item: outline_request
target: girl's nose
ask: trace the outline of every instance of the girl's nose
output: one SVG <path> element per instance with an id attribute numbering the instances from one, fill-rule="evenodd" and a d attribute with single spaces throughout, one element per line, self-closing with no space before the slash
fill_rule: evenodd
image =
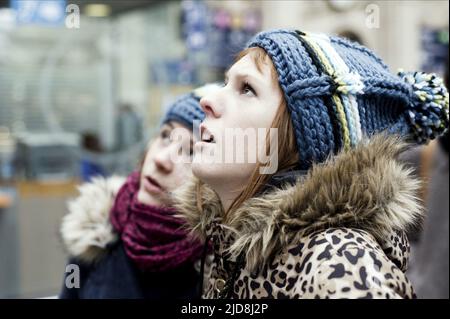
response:
<path id="1" fill-rule="evenodd" d="M 217 93 L 216 94 L 212 94 L 205 96 L 200 100 L 200 104 L 202 108 L 205 113 L 206 117 L 214 117 L 216 118 L 221 116 L 221 108 L 219 107 L 219 103 L 217 97 L 215 96 Z"/>
<path id="2" fill-rule="evenodd" d="M 169 148 L 165 149 L 167 150 L 161 150 L 154 158 L 154 162 L 156 166 L 157 169 L 161 172 L 165 174 L 167 174 L 171 173 L 173 169 L 173 165 L 174 165 L 171 159 L 170 154 Z"/>

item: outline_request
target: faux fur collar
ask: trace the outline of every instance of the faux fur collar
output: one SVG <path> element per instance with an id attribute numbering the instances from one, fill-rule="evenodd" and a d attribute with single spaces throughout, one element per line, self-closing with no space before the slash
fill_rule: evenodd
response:
<path id="1" fill-rule="evenodd" d="M 249 199 L 230 216 L 224 219 L 222 206 L 218 197 L 212 189 L 194 179 L 177 192 L 178 202 L 177 207 L 195 233 L 204 238 L 208 227 L 213 221 L 220 223 L 234 234 L 234 241 L 227 250 L 235 259 L 242 251 L 246 251 L 247 267 L 254 269 L 275 255 L 281 248 L 291 244 L 301 237 L 314 231 L 334 227 L 345 227 L 362 229 L 370 233 L 381 243 L 386 242 L 394 231 L 405 230 L 421 221 L 422 210 L 417 195 L 421 183 L 412 176 L 412 170 L 405 167 L 398 159 L 399 154 L 407 149 L 407 145 L 398 138 L 382 134 L 362 142 L 354 149 L 342 152 L 321 164 L 314 165 L 303 178 L 292 185 L 287 185 L 268 192 L 261 196 Z M 201 193 L 201 200 L 197 201 L 197 193 Z"/>
<path id="2" fill-rule="evenodd" d="M 72 256 L 86 263 L 91 263 L 99 259 L 104 253 L 108 245 L 116 241 L 117 235 L 114 231 L 109 219 L 109 214 L 116 195 L 120 188 L 125 183 L 125 177 L 120 177 L 114 176 L 106 179 L 101 177 L 93 179 L 92 182 L 83 184 L 78 189 L 81 195 L 68 203 L 68 207 L 69 213 L 63 218 L 60 229 L 61 237 L 66 250 Z"/>

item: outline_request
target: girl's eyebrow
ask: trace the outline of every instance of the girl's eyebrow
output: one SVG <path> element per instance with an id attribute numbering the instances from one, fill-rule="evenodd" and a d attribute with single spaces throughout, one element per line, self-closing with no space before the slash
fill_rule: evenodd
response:
<path id="1" fill-rule="evenodd" d="M 173 124 L 170 122 L 168 122 L 164 124 L 163 129 L 165 126 L 172 130 L 175 128 Z"/>
<path id="2" fill-rule="evenodd" d="M 245 80 L 249 79 L 255 84 L 261 84 L 262 82 L 261 80 L 251 74 L 247 72 L 244 72 L 240 73 L 239 71 L 234 73 L 234 77 L 240 80 Z M 229 73 L 228 70 L 225 74 L 225 81 L 227 82 L 229 77 Z"/>

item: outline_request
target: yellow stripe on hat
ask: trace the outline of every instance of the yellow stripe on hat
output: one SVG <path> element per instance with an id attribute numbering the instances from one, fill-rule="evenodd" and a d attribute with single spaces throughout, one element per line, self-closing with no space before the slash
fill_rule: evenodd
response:
<path id="1" fill-rule="evenodd" d="M 346 116 L 342 102 L 339 95 L 335 93 L 332 96 L 333 102 L 335 103 L 338 114 L 338 117 L 342 125 L 343 135 L 343 141 L 344 149 L 348 150 L 351 147 L 350 134 L 347 121 Z M 320 61 L 325 69 L 325 70 L 330 76 L 334 74 L 334 70 L 332 66 L 329 62 L 325 54 L 320 47 L 312 37 L 306 34 L 302 37 L 310 46 L 314 50 L 317 55 L 317 57 Z"/>

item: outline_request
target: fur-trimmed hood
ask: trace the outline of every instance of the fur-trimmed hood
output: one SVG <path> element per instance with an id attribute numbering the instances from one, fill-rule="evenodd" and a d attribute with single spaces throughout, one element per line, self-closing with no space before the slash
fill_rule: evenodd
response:
<path id="1" fill-rule="evenodd" d="M 78 187 L 80 194 L 76 199 L 69 201 L 68 206 L 69 213 L 63 218 L 60 228 L 61 238 L 65 248 L 70 255 L 86 263 L 91 263 L 99 259 L 104 253 L 108 245 L 116 241 L 117 237 L 109 218 L 110 211 L 117 193 L 126 180 L 125 177 L 114 176 L 106 179 L 101 177 L 95 178 L 90 182 L 82 185 Z"/>
<path id="2" fill-rule="evenodd" d="M 411 170 L 398 160 L 399 155 L 409 146 L 398 138 L 382 134 L 363 141 L 354 149 L 342 152 L 323 163 L 314 165 L 304 176 L 295 182 L 266 192 L 262 195 L 248 200 L 227 218 L 223 218 L 224 212 L 219 199 L 214 191 L 194 178 L 177 192 L 177 208 L 195 233 L 201 237 L 206 237 L 212 223 L 220 223 L 233 234 L 233 240 L 227 250 L 234 259 L 242 252 L 246 253 L 247 268 L 254 269 L 265 263 L 282 249 L 304 236 L 315 231 L 336 227 L 344 227 L 361 229 L 369 233 L 382 245 L 392 239 L 392 234 L 399 231 L 404 231 L 422 221 L 422 209 L 417 195 L 421 183 L 413 175 Z M 201 193 L 201 201 L 197 200 L 197 193 Z"/>

